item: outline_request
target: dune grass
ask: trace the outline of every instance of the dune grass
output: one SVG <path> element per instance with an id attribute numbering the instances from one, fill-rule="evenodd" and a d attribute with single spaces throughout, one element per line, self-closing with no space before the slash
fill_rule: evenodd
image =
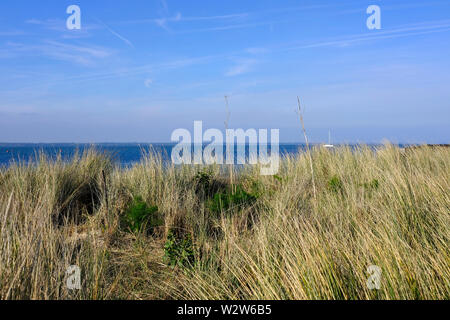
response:
<path id="1" fill-rule="evenodd" d="M 315 178 L 316 194 L 314 198 L 309 155 L 301 154 L 283 159 L 279 173 L 272 177 L 260 176 L 258 168 L 250 167 L 234 172 L 232 188 L 228 166 L 169 166 L 149 152 L 141 162 L 128 169 L 116 167 L 109 157 L 92 149 L 68 162 L 40 155 L 36 164 L 17 163 L 0 170 L 0 299 L 450 299 L 450 149 L 425 147 L 404 150 L 387 144 L 376 151 L 364 146 L 358 148 L 340 147 L 332 151 L 316 148 L 311 154 Z M 82 269 L 82 290 L 69 290 L 66 285 L 66 270 L 73 264 Z M 380 290 L 369 290 L 366 283 L 370 275 L 366 269 L 373 264 L 382 269 Z M 138 219 L 137 225 L 128 219 Z"/>

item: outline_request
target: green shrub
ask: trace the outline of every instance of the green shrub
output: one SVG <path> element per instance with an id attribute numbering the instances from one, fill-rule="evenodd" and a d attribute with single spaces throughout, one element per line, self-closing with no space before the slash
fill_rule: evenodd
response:
<path id="1" fill-rule="evenodd" d="M 249 186 L 250 191 L 250 195 L 254 197 L 255 199 L 253 200 L 255 200 L 263 196 L 265 192 L 265 188 L 264 184 L 261 181 L 254 179 L 253 178 Z"/>
<path id="2" fill-rule="evenodd" d="M 253 204 L 258 197 L 247 192 L 239 185 L 237 185 L 234 192 L 232 192 L 229 190 L 225 193 L 216 193 L 213 198 L 209 201 L 208 206 L 211 212 L 218 213 L 225 211 L 233 207 L 238 206 L 247 206 Z"/>
<path id="3" fill-rule="evenodd" d="M 201 198 L 211 198 L 217 192 L 225 190 L 227 186 L 225 183 L 214 178 L 213 173 L 209 170 L 204 170 L 200 171 L 194 176 L 193 182 L 195 189 L 195 193 Z"/>
<path id="4" fill-rule="evenodd" d="M 376 179 L 374 179 L 368 183 L 364 183 L 364 187 L 367 189 L 372 190 L 377 190 L 379 187 L 379 181 Z"/>
<path id="5" fill-rule="evenodd" d="M 195 260 L 194 249 L 192 239 L 190 234 L 180 235 L 170 231 L 167 237 L 167 240 L 164 247 L 165 257 L 166 262 L 169 266 L 173 266 L 186 267 L 193 264 Z"/>
<path id="6" fill-rule="evenodd" d="M 343 185 L 341 180 L 338 176 L 334 175 L 328 182 L 328 189 L 332 191 L 337 193 L 342 191 Z"/>
<path id="7" fill-rule="evenodd" d="M 211 182 L 213 177 L 211 172 L 206 170 L 201 170 L 203 171 L 199 171 L 195 176 L 194 179 L 197 185 L 202 186 L 206 188 L 209 186 Z"/>
<path id="8" fill-rule="evenodd" d="M 124 217 L 124 221 L 127 227 L 130 231 L 135 232 L 148 231 L 153 232 L 155 228 L 162 225 L 163 223 L 162 219 L 158 215 L 158 206 L 148 206 L 146 202 L 143 201 L 142 197 L 138 196 L 133 199 L 133 201 L 127 210 Z"/>
<path id="9" fill-rule="evenodd" d="M 278 182 L 283 183 L 283 178 L 278 175 L 273 175 L 273 179 L 274 177 Z"/>

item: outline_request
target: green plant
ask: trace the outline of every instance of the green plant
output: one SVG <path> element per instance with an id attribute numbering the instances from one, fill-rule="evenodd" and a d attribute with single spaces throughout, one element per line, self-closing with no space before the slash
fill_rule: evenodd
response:
<path id="1" fill-rule="evenodd" d="M 143 201 L 142 197 L 138 196 L 133 199 L 131 204 L 127 210 L 124 217 L 125 223 L 127 228 L 133 232 L 138 232 L 146 230 L 153 231 L 157 227 L 162 225 L 163 223 L 162 219 L 157 214 L 158 210 L 158 206 L 148 206 L 146 202 Z"/>
<path id="2" fill-rule="evenodd" d="M 341 180 L 338 176 L 334 175 L 328 182 L 328 189 L 332 191 L 337 193 L 342 191 L 343 185 Z"/>
<path id="3" fill-rule="evenodd" d="M 165 242 L 164 249 L 165 255 L 164 255 L 166 262 L 169 266 L 173 266 L 186 267 L 193 264 L 195 260 L 194 249 L 192 239 L 190 234 L 178 235 L 171 230 L 168 234 L 166 244 Z"/>
<path id="4" fill-rule="evenodd" d="M 371 180 L 369 183 L 364 183 L 364 187 L 367 189 L 371 190 L 375 190 L 379 188 L 379 181 L 376 179 Z"/>
<path id="5" fill-rule="evenodd" d="M 194 178 L 197 184 L 202 185 L 206 187 L 210 184 L 212 179 L 212 175 L 211 171 L 205 170 L 204 170 L 197 172 L 197 173 Z"/>
<path id="6" fill-rule="evenodd" d="M 273 179 L 274 177 L 278 182 L 282 183 L 283 182 L 283 178 L 278 175 L 273 175 Z"/>
<path id="7" fill-rule="evenodd" d="M 250 190 L 249 194 L 255 198 L 255 200 L 263 196 L 265 192 L 265 188 L 264 184 L 260 181 L 256 179 L 251 179 L 251 182 L 249 186 L 249 190 Z"/>
<path id="8" fill-rule="evenodd" d="M 233 207 L 238 206 L 247 206 L 252 204 L 256 201 L 258 196 L 249 193 L 244 190 L 241 185 L 236 185 L 233 193 L 230 189 L 225 193 L 216 193 L 213 198 L 209 202 L 208 206 L 211 212 L 218 213 L 225 211 Z"/>
<path id="9" fill-rule="evenodd" d="M 199 197 L 204 198 L 210 198 L 216 193 L 225 189 L 226 189 L 227 185 L 223 182 L 214 178 L 213 174 L 211 170 L 203 169 L 205 170 L 200 171 L 195 175 L 193 180 L 193 184 L 195 188 L 195 192 Z"/>
<path id="10" fill-rule="evenodd" d="M 212 174 L 211 172 L 206 170 L 198 171 L 194 178 L 194 180 L 195 190 L 197 194 L 202 193 L 203 195 L 207 195 L 208 194 L 212 184 L 213 180 Z"/>

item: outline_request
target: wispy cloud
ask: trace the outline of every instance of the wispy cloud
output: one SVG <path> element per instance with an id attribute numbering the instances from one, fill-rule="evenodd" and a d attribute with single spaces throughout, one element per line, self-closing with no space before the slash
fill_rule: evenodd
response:
<path id="1" fill-rule="evenodd" d="M 390 29 L 386 29 L 379 31 L 374 31 L 358 34 L 350 34 L 345 36 L 319 40 L 311 43 L 287 43 L 253 49 L 246 49 L 246 52 L 251 53 L 262 52 L 266 53 L 271 52 L 285 51 L 298 50 L 310 48 L 329 47 L 344 47 L 363 42 L 378 41 L 386 39 L 401 38 L 435 33 L 450 32 L 450 20 L 437 20 L 418 23 L 402 25 Z"/>
<path id="2" fill-rule="evenodd" d="M 374 41 L 386 39 L 415 36 L 425 34 L 445 32 L 450 31 L 450 20 L 444 20 L 442 21 L 428 22 L 417 24 L 413 24 L 388 30 L 363 34 L 353 35 L 337 39 L 336 40 L 324 41 L 314 43 L 291 48 L 292 49 L 310 48 L 332 46 L 346 46 L 352 44 L 361 42 Z"/>
<path id="3" fill-rule="evenodd" d="M 131 41 L 126 38 L 117 32 L 115 31 L 107 25 L 102 21 L 98 19 L 96 19 L 99 23 L 103 25 L 109 32 L 122 41 L 129 46 L 133 48 L 134 48 L 134 46 Z"/>
<path id="4" fill-rule="evenodd" d="M 13 30 L 15 31 L 2 31 L 0 32 L 0 36 L 6 36 L 4 37 L 15 36 L 19 36 L 26 35 L 26 33 L 22 31 L 18 30 Z"/>
<path id="5" fill-rule="evenodd" d="M 44 29 L 59 33 L 60 37 L 66 39 L 88 38 L 92 36 L 92 31 L 95 30 L 102 29 L 102 26 L 96 24 L 92 24 L 84 23 L 81 29 L 77 30 L 78 29 L 72 30 L 68 30 L 66 25 L 66 21 L 62 19 L 49 19 L 45 20 L 35 19 L 30 19 L 24 22 L 27 24 L 34 25 Z"/>
<path id="6" fill-rule="evenodd" d="M 170 22 L 185 22 L 208 21 L 237 20 L 247 18 L 255 19 L 259 16 L 277 13 L 291 13 L 295 11 L 317 10 L 337 6 L 335 5 L 309 5 L 305 6 L 289 7 L 267 10 L 251 12 L 243 12 L 206 16 L 182 16 L 181 13 L 177 13 L 174 17 L 170 17 L 169 11 L 166 1 L 161 1 L 161 8 L 158 12 L 162 18 L 142 19 L 131 20 L 120 22 L 125 24 L 154 23 L 161 25 Z"/>
<path id="7" fill-rule="evenodd" d="M 235 14 L 221 15 L 210 16 L 206 16 L 188 17 L 184 17 L 180 20 L 185 21 L 196 21 L 215 20 L 225 20 L 230 19 L 243 18 L 248 17 L 249 14 L 247 13 L 239 13 Z"/>
<path id="8" fill-rule="evenodd" d="M 40 55 L 57 60 L 65 61 L 87 66 L 94 65 L 95 61 L 99 59 L 103 59 L 113 54 L 112 51 L 106 48 L 94 46 L 87 46 L 68 44 L 56 41 L 46 40 L 39 44 L 27 44 L 8 42 L 4 48 L 0 49 L 0 56 L 7 58 L 12 58 L 27 55 L 33 56 Z"/>
<path id="9" fill-rule="evenodd" d="M 258 61 L 254 59 L 241 59 L 243 60 L 239 60 L 237 64 L 228 70 L 225 74 L 225 76 L 231 77 L 241 75 L 250 72 L 252 68 Z"/>
<path id="10" fill-rule="evenodd" d="M 146 79 L 144 82 L 145 87 L 150 88 L 153 83 L 153 80 L 151 79 Z"/>
<path id="11" fill-rule="evenodd" d="M 256 27 L 265 26 L 271 25 L 274 22 L 261 22 L 257 23 L 237 24 L 226 25 L 224 26 L 219 26 L 203 28 L 193 29 L 188 29 L 176 32 L 179 34 L 195 33 L 200 32 L 224 31 L 227 30 L 240 29 Z M 282 21 L 286 23 L 288 22 L 286 21 Z"/>
<path id="12" fill-rule="evenodd" d="M 183 68 L 185 67 L 204 64 L 219 60 L 224 60 L 227 56 L 225 53 L 220 55 L 216 55 L 204 56 L 192 58 L 180 59 L 164 62 L 142 65 L 131 67 L 125 67 L 109 68 L 108 71 L 102 72 L 93 72 L 80 75 L 57 77 L 50 81 L 39 81 L 22 88 L 21 90 L 26 89 L 42 87 L 48 87 L 62 83 L 70 82 L 72 84 L 78 83 L 79 84 L 93 82 L 103 81 L 111 79 L 118 79 L 131 77 L 139 75 L 146 75 L 150 73 L 161 71 Z M 26 51 L 34 49 L 29 47 Z M 0 58 L 2 53 L 0 49 Z"/>
<path id="13" fill-rule="evenodd" d="M 185 34 L 203 32 L 225 31 L 228 30 L 242 29 L 255 28 L 264 26 L 268 26 L 272 28 L 274 24 L 288 24 L 293 22 L 298 19 L 282 19 L 275 21 L 266 20 L 261 22 L 247 23 L 236 23 L 227 25 L 207 27 L 203 28 L 191 29 L 184 29 L 180 31 L 174 33 L 181 34 Z"/>
<path id="14" fill-rule="evenodd" d="M 170 31 L 167 25 L 169 21 L 179 21 L 181 18 L 181 13 L 177 13 L 174 17 L 170 17 L 169 8 L 167 2 L 164 0 L 160 0 L 160 8 L 158 11 L 160 18 L 154 19 L 153 20 L 154 23 L 158 26 L 166 30 L 166 31 Z"/>
<path id="15" fill-rule="evenodd" d="M 182 16 L 182 14 L 178 12 L 175 16 L 171 17 L 159 18 L 147 19 L 143 19 L 131 20 L 120 22 L 122 24 L 137 24 L 154 23 L 160 26 L 167 23 L 172 22 L 185 22 L 206 21 L 215 21 L 235 19 L 240 18 L 244 18 L 248 16 L 248 13 L 231 14 L 227 15 L 205 16 L 194 16 L 188 17 Z"/>
<path id="16" fill-rule="evenodd" d="M 40 26 L 44 28 L 49 30 L 60 31 L 65 31 L 67 30 L 66 25 L 64 20 L 58 19 L 50 19 L 44 20 L 36 19 L 32 18 L 24 22 L 28 24 Z"/>
<path id="17" fill-rule="evenodd" d="M 178 12 L 175 15 L 171 14 L 167 2 L 162 0 L 158 12 L 159 18 L 143 19 L 139 19 L 117 22 L 114 24 L 153 24 L 169 32 L 176 34 L 185 34 L 203 32 L 212 32 L 251 28 L 266 26 L 273 28 L 273 24 L 286 23 L 291 23 L 297 20 L 292 18 L 280 17 L 280 15 L 287 14 L 291 14 L 298 11 L 305 11 L 321 10 L 327 8 L 344 6 L 349 3 L 345 3 L 320 5 L 305 5 L 293 7 L 288 7 L 265 10 L 250 12 L 242 12 L 205 16 L 185 16 Z M 184 25 L 182 30 L 171 28 L 171 24 L 180 23 L 188 23 L 191 22 L 205 22 L 204 27 L 198 28 L 188 28 Z M 276 14 L 277 20 L 272 19 Z"/>
<path id="18" fill-rule="evenodd" d="M 119 39 L 127 45 L 134 48 L 133 43 L 128 39 L 113 29 L 108 25 L 99 19 L 98 18 L 94 18 L 97 22 L 97 24 L 92 24 L 84 23 L 81 29 L 77 30 L 69 30 L 67 29 L 65 20 L 59 19 L 48 19 L 46 20 L 32 19 L 25 21 L 25 23 L 38 26 L 45 29 L 60 33 L 62 39 L 67 39 L 86 38 L 92 36 L 92 31 L 104 29 Z"/>
<path id="19" fill-rule="evenodd" d="M 166 30 L 170 30 L 169 29 L 167 24 L 170 22 L 174 22 L 181 21 L 181 13 L 177 13 L 174 17 L 166 18 L 153 19 L 152 22 L 153 22 L 158 26 Z"/>
<path id="20" fill-rule="evenodd" d="M 153 24 L 167 31 L 170 31 L 169 26 L 170 23 L 184 21 L 193 21 L 189 19 L 191 18 L 184 18 L 180 12 L 177 12 L 174 16 L 164 15 L 163 14 L 160 18 L 144 19 L 130 20 L 114 23 L 117 25 L 122 25 L 127 24 L 125 25 L 131 24 L 129 25 L 136 24 Z"/>

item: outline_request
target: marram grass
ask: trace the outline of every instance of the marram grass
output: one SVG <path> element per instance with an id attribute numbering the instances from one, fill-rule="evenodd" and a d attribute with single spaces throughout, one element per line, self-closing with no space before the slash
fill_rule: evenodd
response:
<path id="1" fill-rule="evenodd" d="M 20 163 L 0 169 L 0 299 L 450 299 L 450 149 L 425 147 L 405 150 L 387 145 L 375 151 L 363 145 L 356 150 L 343 146 L 332 151 L 318 148 L 311 153 L 315 178 L 316 198 L 313 194 L 310 160 L 304 153 L 282 159 L 279 173 L 273 177 L 260 177 L 258 168 L 249 167 L 235 172 L 231 187 L 227 168 L 190 166 L 167 167 L 159 157 L 147 154 L 142 162 L 129 169 L 115 167 L 109 157 L 92 150 L 68 162 L 48 159 L 41 154 L 36 165 Z M 122 224 L 123 218 L 136 197 L 157 208 L 160 224 L 151 226 L 153 232 L 132 231 Z M 66 271 L 71 264 L 81 267 L 81 290 L 68 290 Z M 371 264 L 382 270 L 379 290 L 370 290 L 367 285 Z M 170 263 L 177 255 L 185 257 L 176 263 Z"/>

